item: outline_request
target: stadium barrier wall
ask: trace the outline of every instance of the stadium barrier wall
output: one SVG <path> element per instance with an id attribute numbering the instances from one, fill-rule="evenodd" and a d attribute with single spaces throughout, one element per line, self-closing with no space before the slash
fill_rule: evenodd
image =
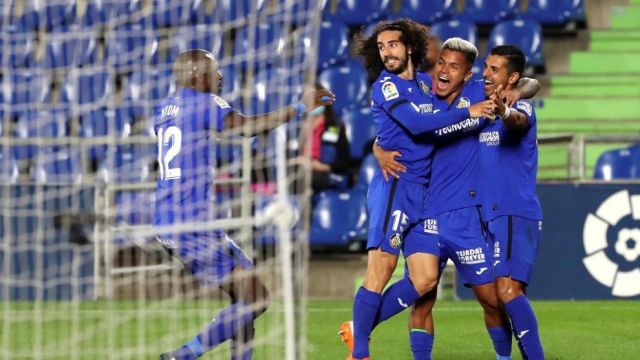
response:
<path id="1" fill-rule="evenodd" d="M 554 183 L 538 185 L 538 195 L 542 205 L 544 218 L 542 234 L 533 276 L 527 295 L 535 299 L 570 299 L 583 300 L 606 299 L 640 299 L 640 183 L 605 183 L 583 182 L 581 183 Z M 455 292 L 460 299 L 473 299 L 472 291 L 462 286 L 458 278 Z"/>

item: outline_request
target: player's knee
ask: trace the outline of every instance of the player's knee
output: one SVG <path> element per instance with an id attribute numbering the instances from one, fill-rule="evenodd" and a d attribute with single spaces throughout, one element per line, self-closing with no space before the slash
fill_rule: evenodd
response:
<path id="1" fill-rule="evenodd" d="M 410 279 L 413 285 L 416 290 L 421 296 L 436 288 L 438 284 L 438 277 L 422 276 L 411 276 L 410 274 Z"/>
<path id="2" fill-rule="evenodd" d="M 498 281 L 496 284 L 496 290 L 497 296 L 500 302 L 504 304 L 510 301 L 522 293 L 521 290 L 512 282 L 507 280 L 505 281 Z"/>
<path id="3" fill-rule="evenodd" d="M 374 292 L 381 293 L 382 291 L 389 281 L 392 275 L 395 268 L 395 264 L 381 263 L 374 266 L 369 266 L 367 272 L 364 282 L 363 286 L 367 289 Z"/>

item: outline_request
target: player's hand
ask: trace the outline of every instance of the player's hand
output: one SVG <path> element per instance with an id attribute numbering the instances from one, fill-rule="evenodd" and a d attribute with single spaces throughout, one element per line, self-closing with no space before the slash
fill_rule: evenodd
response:
<path id="1" fill-rule="evenodd" d="M 503 100 L 505 96 L 505 92 L 502 87 L 502 85 L 499 85 L 494 91 L 494 93 L 490 96 L 490 100 L 492 100 L 496 107 L 495 112 L 497 115 L 504 114 L 507 106 Z"/>
<path id="2" fill-rule="evenodd" d="M 495 104 L 493 100 L 489 99 L 481 102 L 476 103 L 469 107 L 470 116 L 474 118 L 483 117 L 490 119 L 495 119 L 494 111 L 495 113 Z"/>
<path id="3" fill-rule="evenodd" d="M 513 106 L 516 102 L 522 98 L 522 93 L 521 95 L 520 91 L 515 88 L 511 90 L 507 90 L 503 91 L 502 95 L 502 99 L 504 103 L 505 103 L 507 107 L 513 107 Z"/>
<path id="4" fill-rule="evenodd" d="M 389 175 L 393 176 L 394 178 L 398 179 L 400 178 L 399 173 L 406 172 L 406 167 L 400 163 L 395 160 L 396 157 L 400 157 L 403 155 L 397 151 L 386 151 L 382 149 L 378 144 L 374 144 L 373 151 L 375 157 L 378 162 L 382 172 L 385 181 L 389 181 Z"/>
<path id="5" fill-rule="evenodd" d="M 320 106 L 332 105 L 335 102 L 336 98 L 334 94 L 329 90 L 325 89 L 320 89 L 315 91 L 314 96 L 314 100 L 313 104 L 314 104 L 313 108 Z"/>

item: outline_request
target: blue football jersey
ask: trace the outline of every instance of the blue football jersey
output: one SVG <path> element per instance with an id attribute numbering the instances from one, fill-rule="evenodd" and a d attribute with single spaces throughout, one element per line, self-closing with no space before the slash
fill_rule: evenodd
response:
<path id="1" fill-rule="evenodd" d="M 413 80 L 405 80 L 390 72 L 383 71 L 372 86 L 372 112 L 377 128 L 377 143 L 385 150 L 396 150 L 401 152 L 402 157 L 395 159 L 407 167 L 407 172 L 402 175 L 403 179 L 414 182 L 423 183 L 428 183 L 431 163 L 432 142 L 428 135 L 431 131 L 454 124 L 470 116 L 467 108 L 454 109 L 437 113 L 433 112 L 433 99 L 428 87 L 429 75 L 418 71 Z"/>
<path id="2" fill-rule="evenodd" d="M 437 215 L 447 211 L 480 205 L 479 188 L 479 173 L 480 169 L 478 133 L 485 124 L 485 118 L 468 118 L 458 123 L 435 131 L 433 135 L 436 140 L 437 145 L 433 154 L 430 184 L 430 214 Z M 484 81 L 468 81 L 459 96 L 450 104 L 444 99 L 434 96 L 434 111 L 445 111 L 455 108 L 465 108 L 475 103 L 485 100 L 484 89 Z"/>
<path id="3" fill-rule="evenodd" d="M 514 109 L 524 114 L 528 120 L 528 127 L 523 130 L 508 130 L 499 118 L 493 123 L 486 126 L 479 135 L 481 158 L 481 175 L 483 179 L 480 191 L 482 202 L 482 207 L 485 220 L 490 221 L 499 216 L 512 215 L 534 220 L 542 220 L 542 214 L 541 207 L 536 192 L 536 183 L 538 154 L 536 117 L 534 108 L 526 101 L 520 100 L 516 104 Z"/>
<path id="4" fill-rule="evenodd" d="M 212 221 L 211 208 L 212 203 L 211 190 L 213 171 L 215 163 L 215 141 L 211 135 L 223 130 L 223 118 L 234 110 L 221 98 L 213 94 L 198 92 L 192 89 L 186 88 L 180 90 L 176 96 L 168 98 L 161 103 L 154 119 L 154 127 L 158 141 L 158 154 L 159 172 L 157 183 L 154 225 L 169 225 L 179 223 Z"/>

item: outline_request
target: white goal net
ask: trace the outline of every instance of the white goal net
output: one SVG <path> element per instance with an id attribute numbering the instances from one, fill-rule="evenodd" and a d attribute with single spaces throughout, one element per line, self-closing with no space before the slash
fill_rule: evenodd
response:
<path id="1" fill-rule="evenodd" d="M 0 334 L 0 359 L 153 359 L 188 342 L 235 299 L 194 275 L 190 259 L 169 254 L 155 239 L 156 180 L 163 169 L 158 163 L 158 141 L 153 124 L 160 103 L 180 92 L 171 69 L 174 61 L 185 49 L 207 49 L 217 57 L 223 78 L 221 98 L 243 114 L 261 114 L 298 102 L 303 89 L 315 85 L 316 47 L 321 14 L 321 1 L 305 0 L 1 0 L 0 5 L 0 99 Z M 265 285 L 269 301 L 268 310 L 255 320 L 255 337 L 244 342 L 225 341 L 202 357 L 212 359 L 228 358 L 245 359 L 246 347 L 253 347 L 253 359 L 305 359 L 305 277 L 307 262 L 307 220 L 309 188 L 305 169 L 290 160 L 305 155 L 306 123 L 303 115 L 274 130 L 252 137 L 212 132 L 211 203 L 212 212 L 208 221 L 174 226 L 173 234 L 221 229 L 231 237 L 255 266 L 246 276 L 255 276 Z M 230 320 L 233 333 L 241 327 Z"/>

